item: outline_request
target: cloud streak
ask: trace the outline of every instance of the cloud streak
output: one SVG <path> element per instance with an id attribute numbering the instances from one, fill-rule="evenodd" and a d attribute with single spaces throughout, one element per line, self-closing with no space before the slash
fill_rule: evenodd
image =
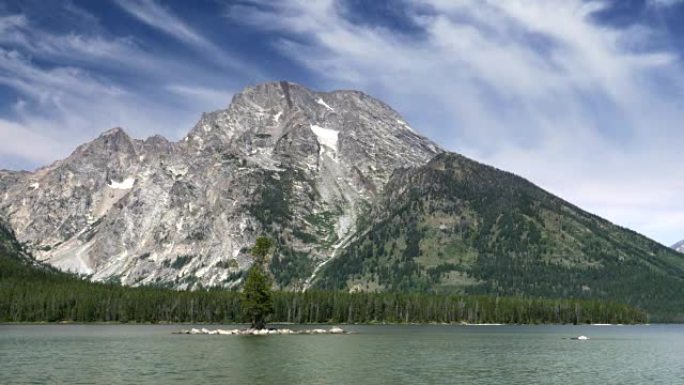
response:
<path id="1" fill-rule="evenodd" d="M 152 0 L 120 0 L 116 3 L 124 10 L 142 22 L 148 25 L 173 36 L 180 40 L 192 45 L 195 45 L 206 48 L 213 48 L 212 44 L 166 8 Z"/>
<path id="2" fill-rule="evenodd" d="M 647 2 L 650 6 L 655 7 L 670 7 L 678 5 L 681 5 L 684 1 L 684 0 L 647 0 Z"/>
<path id="3" fill-rule="evenodd" d="M 258 70 L 253 66 L 248 65 L 238 59 L 233 55 L 226 53 L 225 49 L 218 46 L 202 35 L 202 34 L 178 17 L 170 10 L 153 0 L 119 0 L 115 3 L 122 9 L 144 24 L 161 31 L 181 41 L 194 48 L 205 56 L 213 58 L 214 62 L 222 66 L 226 66 L 244 73 L 249 73 L 253 77 L 260 76 Z"/>

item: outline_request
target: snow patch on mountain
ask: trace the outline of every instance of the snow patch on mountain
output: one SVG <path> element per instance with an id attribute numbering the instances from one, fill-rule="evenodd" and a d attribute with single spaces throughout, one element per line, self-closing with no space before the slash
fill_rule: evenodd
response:
<path id="1" fill-rule="evenodd" d="M 403 126 L 410 131 L 415 133 L 415 130 L 406 123 L 405 121 L 401 120 L 397 120 L 397 124 L 398 123 Z"/>
<path id="2" fill-rule="evenodd" d="M 327 104 L 323 99 L 319 98 L 316 101 L 318 104 L 323 106 L 329 110 L 332 111 L 334 111 L 334 109 Z"/>
<path id="3" fill-rule="evenodd" d="M 135 178 L 130 177 L 125 179 L 121 182 L 117 182 L 113 180 L 109 183 L 109 187 L 116 189 L 131 189 L 133 186 L 135 182 Z"/>
<path id="4" fill-rule="evenodd" d="M 321 127 L 312 123 L 311 129 L 315 134 L 320 145 L 325 146 L 334 151 L 337 151 L 337 145 L 339 132 L 335 130 Z"/>

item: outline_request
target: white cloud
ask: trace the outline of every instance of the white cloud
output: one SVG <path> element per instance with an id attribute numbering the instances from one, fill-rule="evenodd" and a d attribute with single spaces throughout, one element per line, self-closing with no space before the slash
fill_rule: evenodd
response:
<path id="1" fill-rule="evenodd" d="M 258 1 L 256 5 L 228 6 L 227 15 L 232 21 L 275 31 L 280 37 L 273 45 L 311 71 L 328 87 L 364 89 L 389 103 L 407 116 L 414 127 L 451 149 L 524 176 L 580 206 L 667 243 L 675 242 L 675 232 L 684 239 L 684 224 L 664 219 L 684 216 L 684 205 L 678 197 L 684 175 L 679 156 L 684 140 L 680 124 L 684 120 L 682 70 L 673 53 L 651 49 L 641 35 L 656 36 L 646 25 L 620 29 L 598 24 L 593 16 L 606 6 L 606 2 L 562 1 L 530 1 L 420 0 L 403 2 L 407 16 L 423 33 L 410 36 L 370 24 L 354 24 L 345 18 L 344 5 L 333 1 L 310 2 L 299 0 L 276 2 Z"/>

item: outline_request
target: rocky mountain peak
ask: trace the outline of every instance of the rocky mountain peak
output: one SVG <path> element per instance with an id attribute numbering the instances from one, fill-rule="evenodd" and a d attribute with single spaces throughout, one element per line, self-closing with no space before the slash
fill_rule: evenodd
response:
<path id="1" fill-rule="evenodd" d="M 184 140 L 196 149 L 208 149 L 216 151 L 225 151 L 226 149 L 250 151 L 255 147 L 273 147 L 285 134 L 298 132 L 300 127 L 319 127 L 327 129 L 358 139 L 375 141 L 387 138 L 388 135 L 404 140 L 418 136 L 397 112 L 378 100 L 357 91 L 316 92 L 294 83 L 282 81 L 259 84 L 249 87 L 234 96 L 231 104 L 227 109 L 204 114 L 197 124 Z M 441 151 L 430 141 L 422 137 L 413 144 L 429 142 L 432 146 L 428 151 L 435 152 Z M 311 133 L 317 134 L 314 128 Z M 328 132 L 330 137 L 335 133 Z"/>
<path id="2" fill-rule="evenodd" d="M 158 135 L 141 141 L 130 137 L 118 126 L 79 147 L 66 159 L 30 175 L 10 179 L 1 208 L 20 239 L 31 247 L 38 258 L 60 268 L 86 274 L 97 280 L 115 279 L 127 284 L 163 283 L 179 287 L 202 285 L 234 285 L 240 282 L 240 272 L 251 264 L 251 258 L 245 251 L 258 234 L 266 233 L 276 239 L 282 252 L 273 262 L 278 284 L 284 287 L 306 287 L 318 267 L 334 256 L 356 230 L 356 225 L 396 169 L 423 165 L 443 150 L 414 131 L 398 113 L 385 104 L 361 92 L 349 91 L 317 92 L 291 82 L 280 81 L 253 85 L 236 94 L 228 108 L 204 114 L 184 139 L 175 144 Z"/>
<path id="3" fill-rule="evenodd" d="M 100 134 L 100 137 L 112 137 L 121 136 L 128 137 L 128 136 L 124 129 L 120 127 L 117 126 L 107 130 Z"/>
<path id="4" fill-rule="evenodd" d="M 121 127 L 115 127 L 104 132 L 92 141 L 78 147 L 69 158 L 78 158 L 94 156 L 99 157 L 104 154 L 110 156 L 118 154 L 127 154 L 134 155 L 137 151 L 135 142 Z"/>

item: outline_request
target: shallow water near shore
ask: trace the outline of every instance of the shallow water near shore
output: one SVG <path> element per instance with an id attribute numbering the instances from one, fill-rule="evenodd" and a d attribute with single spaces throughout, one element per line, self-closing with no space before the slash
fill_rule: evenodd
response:
<path id="1" fill-rule="evenodd" d="M 353 333 L 346 335 L 282 335 L 260 336 L 182 335 L 172 333 L 192 325 L 0 325 L 0 384 L 58 383 L 81 384 L 444 384 L 667 384 L 684 383 L 684 325 L 592 326 L 562 326 L 550 325 L 528 326 L 384 325 L 345 325 L 344 329 Z M 577 341 L 569 339 L 581 335 L 590 337 L 590 341 Z M 227 328 L 241 326 L 199 325 L 208 328 Z M 311 327 L 288 325 L 288 329 Z"/>

